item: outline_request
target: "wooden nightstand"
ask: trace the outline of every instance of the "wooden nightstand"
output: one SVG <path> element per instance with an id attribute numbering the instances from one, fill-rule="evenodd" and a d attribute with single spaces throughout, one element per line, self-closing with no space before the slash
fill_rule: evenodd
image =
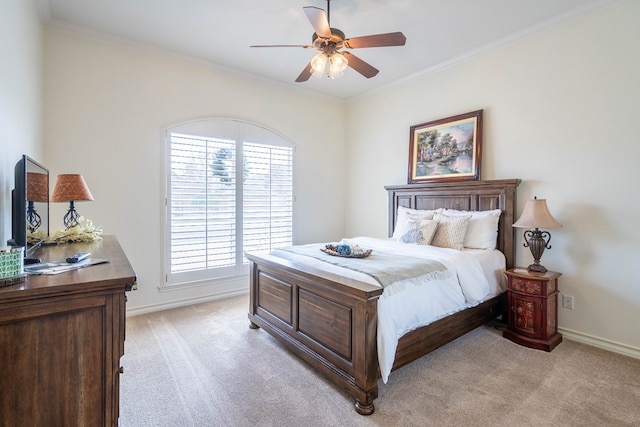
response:
<path id="1" fill-rule="evenodd" d="M 532 348 L 548 351 L 552 351 L 562 340 L 562 335 L 557 332 L 558 290 L 557 279 L 562 274 L 550 271 L 545 273 L 531 272 L 524 268 L 515 268 L 506 271 L 508 282 L 508 325 L 504 332 L 503 336 L 519 344 Z"/>

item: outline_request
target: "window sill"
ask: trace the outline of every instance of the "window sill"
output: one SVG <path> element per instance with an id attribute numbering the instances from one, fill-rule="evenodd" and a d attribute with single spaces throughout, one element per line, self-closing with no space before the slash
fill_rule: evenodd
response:
<path id="1" fill-rule="evenodd" d="M 159 286 L 158 288 L 160 292 L 168 292 L 193 288 L 213 286 L 221 286 L 241 282 L 248 284 L 249 274 L 243 274 L 241 275 L 233 276 L 189 282 L 170 284 L 164 284 Z"/>

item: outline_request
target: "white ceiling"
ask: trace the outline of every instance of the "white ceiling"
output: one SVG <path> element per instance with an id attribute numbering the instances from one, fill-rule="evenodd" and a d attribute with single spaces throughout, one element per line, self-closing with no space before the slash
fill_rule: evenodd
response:
<path id="1" fill-rule="evenodd" d="M 304 83 L 294 83 L 296 78 L 315 54 L 314 50 L 299 48 L 248 48 L 256 44 L 310 44 L 313 30 L 303 10 L 302 6 L 315 6 L 326 10 L 326 1 L 320 0 L 38 0 L 44 21 L 50 25 L 73 30 L 112 40 L 158 48 L 194 58 L 223 68 L 250 74 L 344 99 L 350 98 L 444 66 L 582 14 L 614 0 L 332 0 L 330 11 L 331 26 L 342 30 L 347 38 L 372 34 L 402 31 L 407 38 L 406 46 L 357 49 L 350 51 L 380 70 L 377 76 L 367 79 L 352 69 L 346 70 L 343 77 L 336 80 L 312 78 Z"/>

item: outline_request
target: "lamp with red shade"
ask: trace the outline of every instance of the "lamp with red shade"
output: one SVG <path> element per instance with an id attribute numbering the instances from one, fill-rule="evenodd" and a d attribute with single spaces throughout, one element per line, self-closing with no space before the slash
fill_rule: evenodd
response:
<path id="1" fill-rule="evenodd" d="M 74 226 L 78 225 L 78 220 L 80 216 L 75 208 L 75 201 L 93 201 L 94 199 L 82 175 L 78 174 L 59 174 L 51 197 L 51 201 L 56 202 L 70 202 L 70 207 L 64 217 L 64 226 L 68 229 Z"/>

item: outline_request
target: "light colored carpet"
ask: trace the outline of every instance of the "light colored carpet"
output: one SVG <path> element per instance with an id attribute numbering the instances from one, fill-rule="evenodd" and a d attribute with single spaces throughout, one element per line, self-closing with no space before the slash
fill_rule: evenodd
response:
<path id="1" fill-rule="evenodd" d="M 351 397 L 326 380 L 261 329 L 248 329 L 248 296 L 243 296 L 128 318 L 121 384 L 121 427 L 170 426 L 517 426 L 640 426 L 640 361 L 566 340 L 550 353 L 525 348 L 503 338 L 500 331 L 491 325 L 481 327 L 434 352 L 391 374 L 388 384 L 379 383 L 379 396 L 375 401 L 375 414 L 366 417 L 356 414 Z"/>

